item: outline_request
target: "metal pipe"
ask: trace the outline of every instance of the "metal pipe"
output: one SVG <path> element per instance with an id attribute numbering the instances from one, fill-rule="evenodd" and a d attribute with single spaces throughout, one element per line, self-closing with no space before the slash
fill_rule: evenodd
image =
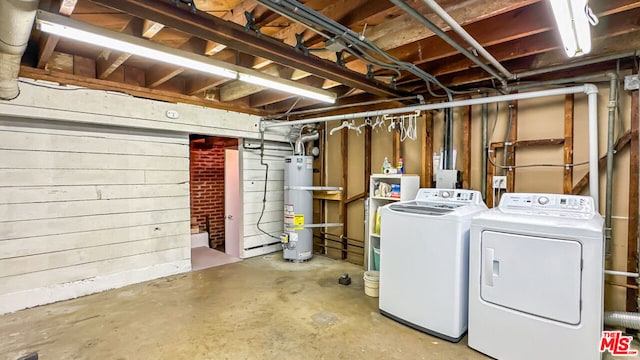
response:
<path id="1" fill-rule="evenodd" d="M 603 272 L 607 275 L 622 276 L 636 278 L 640 277 L 640 274 L 636 273 L 627 272 L 610 270 L 606 270 Z"/>
<path id="2" fill-rule="evenodd" d="M 453 158 L 453 108 L 448 108 L 444 110 L 443 137 L 443 162 L 444 166 L 442 167 L 446 170 L 454 169 Z"/>
<path id="3" fill-rule="evenodd" d="M 548 67 L 546 68 L 532 70 L 514 74 L 513 79 L 519 79 L 523 78 L 547 73 L 556 71 L 569 69 L 602 62 L 636 56 L 638 55 L 638 50 L 631 52 L 627 52 L 605 56 L 588 59 L 571 63 Z"/>
<path id="4" fill-rule="evenodd" d="M 592 84 L 585 84 L 585 92 L 588 97 L 588 123 L 589 145 L 589 193 L 593 198 L 594 204 L 594 208 L 599 211 L 599 170 L 598 137 L 597 104 L 598 88 Z"/>
<path id="5" fill-rule="evenodd" d="M 593 81 L 595 79 L 607 77 L 607 73 L 596 73 L 598 74 L 593 74 L 568 78 L 537 82 L 505 87 L 504 90 L 509 93 L 511 92 L 538 87 L 558 85 L 562 85 L 570 83 L 584 83 L 589 81 Z"/>
<path id="6" fill-rule="evenodd" d="M 286 116 L 291 116 L 311 114 L 330 111 L 335 110 L 352 107 L 361 106 L 373 105 L 383 103 L 400 101 L 413 100 L 417 100 L 421 102 L 419 103 L 424 103 L 424 97 L 421 95 L 416 95 L 410 96 L 390 99 L 383 99 L 363 102 L 350 104 L 332 106 L 315 109 L 302 110 L 300 111 L 284 113 L 269 116 L 270 119 L 277 119 Z"/>
<path id="7" fill-rule="evenodd" d="M 584 92 L 588 97 L 589 159 L 589 194 L 593 197 L 595 209 L 599 209 L 598 142 L 597 103 L 598 87 L 592 84 L 586 84 L 579 86 L 569 87 L 495 96 L 420 105 L 390 109 L 370 111 L 348 114 L 336 115 L 293 121 L 286 121 L 271 123 L 260 122 L 260 128 L 262 132 L 269 128 L 341 120 L 358 119 L 368 117 L 433 110 L 452 107 L 479 105 L 487 103 L 491 103 L 569 94 Z"/>
<path id="8" fill-rule="evenodd" d="M 452 107 L 470 106 L 515 100 L 579 93 L 583 92 L 585 93 L 594 91 L 597 95 L 597 87 L 591 83 L 578 86 L 568 87 L 510 94 L 475 98 L 445 102 L 431 103 L 390 109 L 374 110 L 348 114 L 332 115 L 301 120 L 262 123 L 261 128 L 266 129 L 274 127 L 293 126 L 297 125 L 342 120 L 360 119 L 361 118 L 404 113 L 411 113 L 417 111 L 437 110 Z M 262 120 L 269 120 L 267 117 Z"/>
<path id="9" fill-rule="evenodd" d="M 488 137 L 488 104 L 482 104 L 481 116 L 482 148 L 482 158 L 481 173 L 482 171 L 481 180 L 481 191 L 483 199 L 486 199 L 487 194 L 486 193 L 487 159 Z"/>
<path id="10" fill-rule="evenodd" d="M 316 131 L 313 132 L 313 133 L 302 136 L 301 136 L 295 141 L 294 154 L 295 155 L 299 155 L 303 154 L 303 144 L 309 141 L 314 141 L 318 139 L 320 134 Z"/>
<path id="11" fill-rule="evenodd" d="M 640 314 L 638 313 L 628 312 L 615 311 L 611 312 L 604 312 L 604 323 L 605 325 L 622 327 L 630 329 L 640 330 Z"/>
<path id="12" fill-rule="evenodd" d="M 612 227 L 611 229 L 612 213 L 612 201 L 614 149 L 615 123 L 615 118 L 617 106 L 617 99 L 618 77 L 616 73 L 606 73 L 610 78 L 609 101 L 607 106 L 608 108 L 608 123 L 607 127 L 608 131 L 607 142 L 606 173 L 605 204 L 605 221 L 604 228 L 605 250 L 605 259 L 609 259 L 611 255 Z"/>
<path id="13" fill-rule="evenodd" d="M 450 26 L 452 30 L 460 36 L 470 45 L 483 57 L 488 61 L 507 78 L 512 78 L 514 75 L 510 72 L 496 59 L 479 43 L 459 24 L 441 7 L 440 7 L 436 1 L 432 0 L 423 0 L 423 2 Z"/>
<path id="14" fill-rule="evenodd" d="M 405 3 L 401 0 L 389 0 L 394 4 L 419 21 L 435 34 L 472 61 L 481 68 L 499 80 L 504 84 L 506 84 L 505 78 L 493 69 L 485 64 L 476 56 L 464 47 L 462 46 L 450 37 L 436 25 L 410 6 Z"/>

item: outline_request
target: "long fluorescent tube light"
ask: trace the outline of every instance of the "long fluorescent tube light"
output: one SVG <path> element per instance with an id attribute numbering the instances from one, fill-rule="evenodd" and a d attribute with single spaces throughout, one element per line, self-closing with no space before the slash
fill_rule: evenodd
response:
<path id="1" fill-rule="evenodd" d="M 133 36 L 96 27 L 73 19 L 39 10 L 37 16 L 37 26 L 42 31 L 54 35 L 118 51 L 132 54 L 142 57 L 214 75 L 246 82 L 329 103 L 335 103 L 336 95 L 332 92 L 297 83 L 291 80 L 280 78 L 249 69 L 185 51 L 169 47 Z"/>
<path id="2" fill-rule="evenodd" d="M 597 21 L 588 7 L 587 0 L 549 0 L 566 53 L 570 57 L 580 56 L 589 53 L 591 49 L 590 21 Z"/>
<path id="3" fill-rule="evenodd" d="M 304 88 L 300 86 L 293 86 L 279 81 L 275 81 L 271 79 L 261 76 L 244 73 L 238 73 L 238 80 L 273 89 L 295 94 L 324 102 L 333 103 L 335 102 L 335 97 L 334 93 L 324 94 L 312 90 L 316 90 L 311 87 Z"/>

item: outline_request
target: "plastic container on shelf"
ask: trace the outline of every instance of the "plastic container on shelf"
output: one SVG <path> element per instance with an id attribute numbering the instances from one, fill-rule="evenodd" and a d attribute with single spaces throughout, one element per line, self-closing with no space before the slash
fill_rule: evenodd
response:
<path id="1" fill-rule="evenodd" d="M 373 247 L 374 259 L 374 270 L 380 271 L 380 248 L 378 247 Z"/>

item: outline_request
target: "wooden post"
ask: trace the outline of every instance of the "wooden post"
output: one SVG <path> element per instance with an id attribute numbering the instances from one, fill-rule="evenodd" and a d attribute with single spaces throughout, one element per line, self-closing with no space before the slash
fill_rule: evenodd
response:
<path id="1" fill-rule="evenodd" d="M 517 114 L 518 104 L 515 100 L 510 103 L 512 107 L 511 130 L 509 137 L 509 143 L 514 144 L 517 139 Z M 507 192 L 514 192 L 515 186 L 515 168 L 507 170 Z M 507 157 L 506 162 L 507 166 L 515 166 L 516 161 L 515 146 L 509 146 L 507 153 Z"/>
<path id="2" fill-rule="evenodd" d="M 396 167 L 398 163 L 401 156 L 401 149 L 400 132 L 394 129 L 393 134 L 393 162 L 391 165 L 394 167 Z"/>
<path id="3" fill-rule="evenodd" d="M 466 106 L 463 110 L 463 115 L 462 119 L 463 123 L 463 158 L 462 181 L 462 189 L 470 189 L 471 186 L 470 182 L 471 174 L 471 106 Z"/>
<path id="4" fill-rule="evenodd" d="M 341 214 L 340 219 L 343 224 L 342 241 L 342 253 L 341 258 L 346 260 L 347 256 L 348 243 L 347 239 L 348 235 L 348 225 L 347 218 L 348 204 L 345 200 L 348 195 L 348 146 L 349 130 L 344 127 L 341 131 L 341 135 L 342 163 L 342 170 L 341 185 L 343 188 L 343 195 L 340 206 L 341 210 Z"/>
<path id="5" fill-rule="evenodd" d="M 564 119 L 564 164 L 573 164 L 573 147 L 574 125 L 574 94 L 568 94 L 565 96 Z M 571 194 L 573 187 L 573 166 L 565 166 L 563 176 L 563 190 L 564 194 Z"/>
<path id="6" fill-rule="evenodd" d="M 433 186 L 432 182 L 433 176 L 433 135 L 433 113 L 430 111 L 426 111 L 424 117 L 424 125 L 421 129 L 422 149 L 422 159 L 421 182 L 421 187 L 425 188 L 429 188 Z"/>
<path id="7" fill-rule="evenodd" d="M 364 154 L 365 158 L 364 161 L 364 184 L 365 194 L 369 197 L 370 187 L 370 183 L 369 179 L 372 172 L 371 156 L 371 152 L 372 132 L 370 126 L 366 126 L 364 136 Z"/>
<path id="8" fill-rule="evenodd" d="M 491 147 L 488 156 L 489 161 L 487 161 L 487 166 L 486 197 L 486 205 L 490 208 L 492 208 L 495 200 L 493 194 L 494 194 L 493 190 L 492 181 L 494 175 L 495 169 L 492 163 L 495 163 L 496 156 L 495 153 L 495 148 Z"/>
<path id="9" fill-rule="evenodd" d="M 634 272 L 638 272 L 638 254 L 637 250 L 638 242 L 638 233 L 639 181 L 638 176 L 640 169 L 639 148 L 640 144 L 639 137 L 639 128 L 640 114 L 639 108 L 640 104 L 639 99 L 639 90 L 632 91 L 631 112 L 631 123 L 630 158 L 629 183 L 628 220 L 627 261 L 627 271 Z M 637 301 L 638 293 L 638 289 L 631 288 L 627 288 L 626 305 L 626 310 L 634 312 L 638 311 L 638 305 Z M 632 285 L 637 285 L 634 278 L 627 278 L 627 284 Z"/>

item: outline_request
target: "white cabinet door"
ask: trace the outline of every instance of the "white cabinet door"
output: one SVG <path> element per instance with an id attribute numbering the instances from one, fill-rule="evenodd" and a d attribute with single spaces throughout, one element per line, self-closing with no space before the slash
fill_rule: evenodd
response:
<path id="1" fill-rule="evenodd" d="M 481 239 L 482 258 L 481 279 L 481 298 L 488 302 L 522 312 L 570 324 L 580 324 L 581 278 L 582 245 L 578 242 L 487 231 L 483 231 Z"/>

